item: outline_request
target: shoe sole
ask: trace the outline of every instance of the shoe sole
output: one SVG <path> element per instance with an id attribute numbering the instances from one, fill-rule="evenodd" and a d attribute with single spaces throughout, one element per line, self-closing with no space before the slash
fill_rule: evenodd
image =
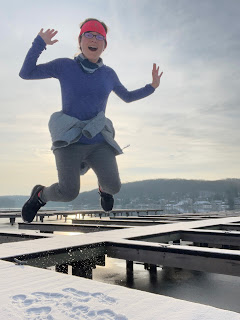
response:
<path id="1" fill-rule="evenodd" d="M 24 204 L 21 211 L 21 217 L 24 223 L 26 223 L 30 224 L 33 220 L 30 222 L 24 219 L 23 216 L 23 210 L 25 206 L 26 206 L 31 199 L 33 195 L 39 187 L 44 187 L 40 185 L 36 185 L 32 190 L 31 194 L 29 198 Z M 36 214 L 34 217 L 35 219 Z M 41 191 L 40 189 L 39 191 Z"/>

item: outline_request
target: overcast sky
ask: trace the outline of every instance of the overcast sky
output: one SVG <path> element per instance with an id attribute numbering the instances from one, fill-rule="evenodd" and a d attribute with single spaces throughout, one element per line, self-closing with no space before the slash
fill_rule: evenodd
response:
<path id="1" fill-rule="evenodd" d="M 80 22 L 89 17 L 93 17 L 104 21 L 109 27 L 108 46 L 102 57 L 105 64 L 113 68 L 117 73 L 121 82 L 130 90 L 137 89 L 151 82 L 152 63 L 156 62 L 164 73 L 159 87 L 151 97 L 128 104 L 122 101 L 113 92 L 108 99 L 107 115 L 114 123 L 116 130 L 116 139 L 122 147 L 130 144 L 123 155 L 117 156 L 122 182 L 160 178 L 206 179 L 239 178 L 240 140 L 239 122 L 240 118 L 240 37 L 240 0 L 234 0 L 94 0 L 82 1 L 43 0 L 39 1 L 19 0 L 1 1 L 0 19 L 1 23 L 0 34 L 1 45 L 0 58 L 0 83 L 1 87 L 0 100 L 1 115 L 0 120 L 0 151 L 0 195 L 21 194 L 28 194 L 35 184 L 49 185 L 57 181 L 57 176 L 54 157 L 50 149 L 51 143 L 47 124 L 51 114 L 61 109 L 60 85 L 56 79 L 27 81 L 20 78 L 18 74 L 26 54 L 33 40 L 41 28 L 54 28 L 59 31 L 57 38 L 59 42 L 42 53 L 38 63 L 43 63 L 59 57 L 73 57 L 78 50 L 77 43 Z M 90 172 L 82 178 L 81 191 L 97 188 L 97 181 L 94 173 Z"/>

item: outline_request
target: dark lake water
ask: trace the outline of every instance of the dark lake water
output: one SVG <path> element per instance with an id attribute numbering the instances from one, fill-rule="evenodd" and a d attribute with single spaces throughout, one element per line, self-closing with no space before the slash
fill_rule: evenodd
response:
<path id="1" fill-rule="evenodd" d="M 97 281 L 101 281 L 106 283 L 123 286 L 157 294 L 159 294 L 175 298 L 203 304 L 212 306 L 223 309 L 234 311 L 240 313 L 240 277 L 201 272 L 188 270 L 169 268 L 164 269 L 158 268 L 156 273 L 152 274 L 147 270 L 145 270 L 143 265 L 137 264 L 134 263 L 134 270 L 132 274 L 127 274 L 125 261 L 111 258 L 107 258 L 105 267 L 98 267 L 93 270 L 93 279 Z"/>

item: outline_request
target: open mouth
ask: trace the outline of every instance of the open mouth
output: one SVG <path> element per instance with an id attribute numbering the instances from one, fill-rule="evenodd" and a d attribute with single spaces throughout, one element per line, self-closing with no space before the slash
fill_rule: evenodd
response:
<path id="1" fill-rule="evenodd" d="M 95 52 L 93 51 L 97 51 L 98 48 L 96 47 L 89 46 L 88 48 L 89 50 Z"/>

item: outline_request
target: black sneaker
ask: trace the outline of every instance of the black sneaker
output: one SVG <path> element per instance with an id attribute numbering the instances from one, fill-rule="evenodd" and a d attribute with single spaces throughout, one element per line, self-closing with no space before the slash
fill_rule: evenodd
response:
<path id="1" fill-rule="evenodd" d="M 99 187 L 99 192 L 101 199 L 101 203 L 102 209 L 106 212 L 108 212 L 112 210 L 114 203 L 114 199 L 112 195 L 107 193 L 102 192 L 100 188 Z"/>
<path id="2" fill-rule="evenodd" d="M 36 185 L 33 189 L 30 197 L 26 202 L 23 207 L 22 210 L 22 218 L 24 222 L 29 223 L 33 221 L 39 209 L 46 204 L 46 203 L 41 200 L 38 196 L 38 193 L 45 187 L 41 185 Z"/>

